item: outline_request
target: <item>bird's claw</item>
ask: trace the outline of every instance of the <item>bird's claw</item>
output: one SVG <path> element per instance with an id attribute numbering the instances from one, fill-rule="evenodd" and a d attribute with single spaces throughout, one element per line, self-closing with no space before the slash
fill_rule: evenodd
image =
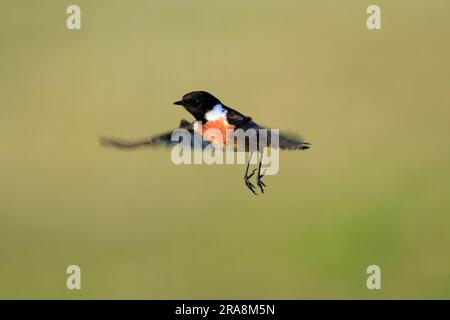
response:
<path id="1" fill-rule="evenodd" d="M 245 184 L 250 191 L 254 194 L 257 195 L 256 190 L 255 192 L 255 187 L 249 180 L 255 173 L 256 169 L 254 169 L 252 173 L 250 175 L 246 175 L 244 176 L 244 180 Z"/>
<path id="2" fill-rule="evenodd" d="M 258 174 L 257 177 L 257 184 L 260 189 L 262 193 L 263 195 L 264 193 L 264 187 L 266 187 L 265 183 L 262 180 L 263 176 L 264 178 L 264 173 L 260 174 Z"/>

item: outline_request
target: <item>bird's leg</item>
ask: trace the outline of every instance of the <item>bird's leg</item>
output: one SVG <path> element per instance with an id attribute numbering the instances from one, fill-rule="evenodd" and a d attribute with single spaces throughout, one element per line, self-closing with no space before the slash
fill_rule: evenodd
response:
<path id="1" fill-rule="evenodd" d="M 262 193 L 264 194 L 264 187 L 266 187 L 265 183 L 261 181 L 264 175 L 264 173 L 261 173 L 261 168 L 263 156 L 263 150 L 264 152 L 263 148 L 260 152 L 261 152 L 261 156 L 260 156 L 258 168 L 257 177 L 256 182 L 257 180 L 257 185 L 258 185 Z"/>
<path id="2" fill-rule="evenodd" d="M 252 173 L 249 175 L 248 176 L 248 172 L 251 160 L 253 153 L 250 153 L 250 155 L 246 169 L 244 175 L 244 180 L 245 184 L 250 191 L 254 194 L 257 195 L 257 194 L 255 191 L 255 187 L 249 180 L 255 173 L 256 169 L 254 169 Z"/>

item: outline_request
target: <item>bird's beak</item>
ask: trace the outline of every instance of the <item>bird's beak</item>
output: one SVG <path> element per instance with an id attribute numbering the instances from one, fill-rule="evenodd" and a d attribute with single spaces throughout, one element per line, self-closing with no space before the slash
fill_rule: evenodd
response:
<path id="1" fill-rule="evenodd" d="M 181 100 L 177 101 L 176 101 L 172 104 L 177 105 L 183 105 L 183 101 Z"/>

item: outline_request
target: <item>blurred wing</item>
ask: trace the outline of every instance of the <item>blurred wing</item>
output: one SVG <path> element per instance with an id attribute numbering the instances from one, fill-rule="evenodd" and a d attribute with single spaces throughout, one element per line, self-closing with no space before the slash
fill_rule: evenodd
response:
<path id="1" fill-rule="evenodd" d="M 127 140 L 115 138 L 107 137 L 100 137 L 100 144 L 104 146 L 110 146 L 123 149 L 131 149 L 143 146 L 169 146 L 174 145 L 179 143 L 179 141 L 172 141 L 172 134 L 176 129 L 170 131 L 156 135 L 151 136 L 136 140 Z M 204 141 L 198 134 L 194 133 L 193 124 L 185 120 L 181 120 L 180 124 L 178 129 L 184 129 L 188 130 L 191 134 L 191 146 L 194 146 L 194 139 L 201 139 L 201 146 L 204 147 L 208 142 Z"/>
<path id="2" fill-rule="evenodd" d="M 283 150 L 305 150 L 310 148 L 310 143 L 306 142 L 301 138 L 293 135 L 279 134 L 279 148 Z"/>
<path id="3" fill-rule="evenodd" d="M 305 141 L 300 137 L 293 134 L 279 133 L 278 136 L 278 148 L 284 150 L 305 150 L 310 148 L 311 144 Z M 268 142 L 273 147 L 277 148 L 276 143 L 271 143 L 272 133 L 275 137 L 276 132 L 271 132 L 271 129 L 261 126 L 250 119 L 251 120 L 247 121 L 240 126 L 243 130 L 252 129 L 258 130 L 260 129 L 268 129 L 267 136 Z"/>

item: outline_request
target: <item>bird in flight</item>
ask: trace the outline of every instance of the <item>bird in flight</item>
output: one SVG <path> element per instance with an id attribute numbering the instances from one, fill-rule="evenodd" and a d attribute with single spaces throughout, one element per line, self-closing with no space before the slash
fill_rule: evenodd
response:
<path id="1" fill-rule="evenodd" d="M 245 141 L 244 151 L 250 152 L 250 156 L 246 168 L 244 175 L 244 181 L 245 185 L 253 194 L 257 194 L 255 185 L 249 180 L 256 174 L 256 183 L 262 194 L 266 185 L 262 180 L 264 173 L 261 172 L 262 157 L 264 147 L 273 147 L 285 150 L 304 150 L 310 148 L 310 144 L 302 140 L 301 138 L 278 134 L 278 143 L 273 143 L 269 136 L 263 143 L 260 134 L 260 129 L 267 129 L 270 133 L 270 130 L 254 122 L 250 117 L 246 116 L 222 103 L 210 93 L 203 91 L 194 91 L 183 96 L 181 100 L 172 103 L 183 107 L 196 119 L 192 122 L 182 119 L 178 128 L 161 134 L 151 136 L 136 140 L 130 141 L 120 139 L 105 137 L 100 137 L 100 143 L 105 146 L 110 146 L 125 149 L 130 149 L 142 146 L 169 145 L 173 145 L 178 142 L 172 140 L 172 133 L 178 129 L 182 129 L 186 130 L 194 135 L 199 134 L 202 141 L 202 147 L 211 144 L 219 148 L 224 148 L 226 144 L 227 134 L 235 132 L 240 128 L 244 133 L 250 130 L 255 130 L 259 143 L 252 147 Z M 258 167 L 249 174 L 249 167 L 253 152 L 260 152 L 260 157 Z M 218 141 L 217 136 L 208 134 L 209 129 L 217 130 L 222 133 L 223 141 Z M 237 140 L 233 137 L 233 144 Z"/>

